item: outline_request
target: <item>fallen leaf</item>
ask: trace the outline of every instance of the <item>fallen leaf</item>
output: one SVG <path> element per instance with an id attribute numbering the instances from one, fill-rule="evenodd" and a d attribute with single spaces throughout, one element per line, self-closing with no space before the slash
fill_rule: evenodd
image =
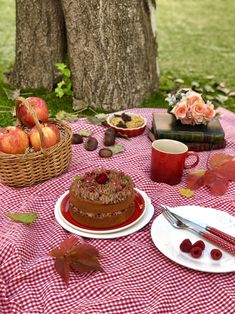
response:
<path id="1" fill-rule="evenodd" d="M 92 131 L 90 130 L 80 130 L 79 129 L 78 134 L 83 137 L 88 137 L 92 135 Z"/>
<path id="2" fill-rule="evenodd" d="M 195 193 L 195 192 L 190 189 L 179 188 L 179 193 L 183 196 L 187 197 L 188 198 L 192 197 Z"/>
<path id="3" fill-rule="evenodd" d="M 235 91 L 231 92 L 230 92 L 228 96 L 231 97 L 235 97 Z"/>
<path id="4" fill-rule="evenodd" d="M 205 85 L 204 88 L 204 89 L 207 93 L 211 93 L 209 92 L 213 93 L 215 90 L 209 85 Z"/>
<path id="5" fill-rule="evenodd" d="M 26 224 L 32 224 L 37 218 L 37 213 L 35 212 L 29 212 L 25 213 L 5 213 L 5 217 L 6 216 L 12 220 L 16 222 L 18 222 Z"/>
<path id="6" fill-rule="evenodd" d="M 223 153 L 218 153 L 211 157 L 209 161 L 208 162 L 208 163 L 210 167 L 210 168 L 215 169 L 219 167 L 225 163 L 227 163 L 227 162 L 232 160 L 234 157 L 230 155 Z"/>
<path id="7" fill-rule="evenodd" d="M 199 188 L 204 185 L 209 188 L 211 194 L 220 196 L 226 193 L 227 189 L 228 189 L 229 181 L 235 181 L 235 162 L 234 157 L 228 154 L 222 153 L 218 153 L 211 157 L 209 161 L 208 160 L 208 165 L 209 169 L 205 170 L 199 170 L 193 171 L 187 175 L 186 180 L 186 184 L 189 189 L 195 190 Z"/>
<path id="8" fill-rule="evenodd" d="M 235 160 L 231 160 L 227 161 L 228 162 L 222 164 L 217 168 L 217 172 L 221 174 L 223 176 L 227 178 L 229 179 L 227 180 L 235 181 Z"/>
<path id="9" fill-rule="evenodd" d="M 219 173 L 215 170 L 207 170 L 204 177 L 204 183 L 209 189 L 211 193 L 211 194 L 220 196 L 224 194 L 227 190 L 229 182 L 229 179 Z"/>
<path id="10" fill-rule="evenodd" d="M 56 119 L 61 120 L 65 120 L 69 122 L 74 122 L 78 120 L 78 116 L 77 115 L 73 113 L 69 113 L 64 111 L 59 111 L 56 115 Z"/>
<path id="11" fill-rule="evenodd" d="M 206 99 L 212 101 L 214 100 L 214 97 L 210 95 L 206 95 Z"/>
<path id="12" fill-rule="evenodd" d="M 21 93 L 20 94 L 21 90 L 19 89 L 12 90 L 5 88 L 3 88 L 6 95 L 9 100 L 14 100 L 18 97 L 19 97 Z"/>
<path id="13" fill-rule="evenodd" d="M 56 271 L 67 284 L 69 279 L 69 274 L 71 270 L 82 273 L 92 271 L 103 271 L 103 270 L 98 259 L 100 256 L 99 251 L 93 246 L 89 244 L 85 243 L 79 244 L 77 238 L 73 236 L 60 243 L 59 247 L 53 249 L 47 254 L 55 258 L 55 267 Z"/>
<path id="14" fill-rule="evenodd" d="M 184 84 L 184 80 L 179 78 L 174 80 L 176 84 L 177 83 L 180 84 Z"/>
<path id="15" fill-rule="evenodd" d="M 87 122 L 91 124 L 100 125 L 102 125 L 106 120 L 108 115 L 106 114 L 100 113 L 102 114 L 98 114 L 94 116 L 91 116 L 87 117 Z"/>
<path id="16" fill-rule="evenodd" d="M 125 149 L 123 145 L 119 144 L 116 144 L 112 146 L 109 146 L 109 148 L 113 153 L 114 154 L 120 153 L 124 151 L 125 151 Z"/>
<path id="17" fill-rule="evenodd" d="M 226 87 L 221 87 L 220 85 L 216 88 L 219 92 L 220 91 L 226 95 L 227 95 L 232 91 L 230 89 Z"/>
<path id="18" fill-rule="evenodd" d="M 208 75 L 206 78 L 206 79 L 211 80 L 215 78 L 215 76 L 213 75 Z"/>
<path id="19" fill-rule="evenodd" d="M 187 188 L 191 189 L 192 190 L 196 190 L 203 186 L 204 182 L 204 176 L 206 172 L 206 170 L 202 169 L 200 170 L 195 170 L 188 174 L 186 178 L 186 182 Z"/>
<path id="20" fill-rule="evenodd" d="M 215 100 L 216 100 L 220 103 L 222 104 L 223 103 L 228 100 L 228 97 L 226 96 L 221 95 L 217 95 L 215 98 Z"/>

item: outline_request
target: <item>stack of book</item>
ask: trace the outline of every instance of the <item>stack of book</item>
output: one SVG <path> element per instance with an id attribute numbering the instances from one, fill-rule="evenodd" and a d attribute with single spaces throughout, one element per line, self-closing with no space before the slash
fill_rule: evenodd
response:
<path id="1" fill-rule="evenodd" d="M 180 121 L 176 120 L 172 114 L 166 113 L 153 113 L 153 118 L 152 127 L 149 138 L 153 140 L 156 139 L 171 139 L 180 141 L 184 143 L 188 146 L 189 150 L 198 151 L 204 151 L 223 148 L 226 146 L 225 135 L 224 131 L 218 119 L 213 119 L 207 126 L 203 125 L 183 125 Z"/>

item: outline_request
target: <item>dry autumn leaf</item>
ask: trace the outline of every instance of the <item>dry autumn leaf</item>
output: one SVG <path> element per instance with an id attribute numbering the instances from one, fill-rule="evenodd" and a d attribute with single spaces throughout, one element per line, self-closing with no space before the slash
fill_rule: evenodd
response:
<path id="1" fill-rule="evenodd" d="M 26 224 L 32 224 L 37 218 L 37 213 L 35 212 L 19 213 L 12 213 L 8 212 L 10 213 L 5 213 L 5 217 L 6 216 L 12 220 L 16 222 L 18 222 Z"/>
<path id="2" fill-rule="evenodd" d="M 78 243 L 77 238 L 73 236 L 60 243 L 59 247 L 55 248 L 47 254 L 55 258 L 55 268 L 57 272 L 67 284 L 69 279 L 69 274 L 71 270 L 78 272 L 99 271 L 103 271 L 98 259 L 100 255 L 97 249 L 93 246 L 89 244 L 83 243 Z"/>
<path id="3" fill-rule="evenodd" d="M 197 170 L 193 171 L 187 175 L 186 180 L 186 184 L 189 189 L 196 190 L 202 186 L 203 186 L 204 182 L 204 177 L 206 170 L 202 169 L 201 170 Z"/>
<path id="4" fill-rule="evenodd" d="M 184 196 L 185 197 L 189 198 L 193 196 L 195 192 L 190 189 L 179 188 L 179 191 L 180 195 Z"/>
<path id="5" fill-rule="evenodd" d="M 228 188 L 229 181 L 235 181 L 235 163 L 234 156 L 222 153 L 219 153 L 210 158 L 208 162 L 209 169 L 205 170 L 201 170 L 191 171 L 186 178 L 186 184 L 189 189 L 195 190 L 199 188 L 204 185 L 208 187 L 211 194 L 219 196 L 225 194 Z"/>

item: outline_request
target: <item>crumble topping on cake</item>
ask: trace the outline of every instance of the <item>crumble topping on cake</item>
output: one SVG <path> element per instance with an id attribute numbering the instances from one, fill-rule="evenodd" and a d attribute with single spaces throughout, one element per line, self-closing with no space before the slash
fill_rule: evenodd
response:
<path id="1" fill-rule="evenodd" d="M 84 176 L 76 176 L 75 180 L 71 188 L 72 191 L 76 197 L 86 200 L 99 202 L 103 204 L 116 204 L 126 199 L 133 194 L 134 184 L 130 176 L 125 175 L 122 171 L 112 170 L 96 169 L 91 171 L 84 174 Z"/>

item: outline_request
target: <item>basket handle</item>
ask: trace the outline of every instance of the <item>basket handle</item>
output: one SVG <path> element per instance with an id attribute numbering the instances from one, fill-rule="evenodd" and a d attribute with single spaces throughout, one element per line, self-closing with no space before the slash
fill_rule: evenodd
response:
<path id="1" fill-rule="evenodd" d="M 22 103 L 26 106 L 32 116 L 39 133 L 41 144 L 41 151 L 45 156 L 46 154 L 46 148 L 44 139 L 44 135 L 42 131 L 42 127 L 37 117 L 35 112 L 32 107 L 31 103 L 28 102 L 25 98 L 20 96 L 16 98 L 16 106 L 20 105 Z"/>

